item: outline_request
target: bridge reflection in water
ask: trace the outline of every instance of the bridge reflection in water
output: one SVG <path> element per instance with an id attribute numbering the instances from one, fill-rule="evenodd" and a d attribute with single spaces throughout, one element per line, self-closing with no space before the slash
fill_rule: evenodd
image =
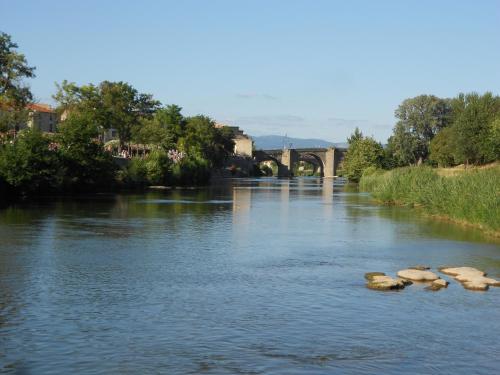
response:
<path id="1" fill-rule="evenodd" d="M 288 179 L 265 178 L 253 179 L 233 180 L 234 184 L 232 187 L 232 209 L 233 213 L 232 218 L 233 224 L 239 224 L 233 228 L 237 228 L 239 235 L 250 230 L 250 226 L 256 224 L 252 221 L 259 220 L 252 213 L 253 204 L 259 205 L 266 204 L 276 205 L 276 208 L 279 213 L 279 220 L 276 221 L 276 230 L 286 230 L 291 216 L 293 212 L 293 200 L 308 198 L 318 203 L 322 204 L 324 219 L 328 219 L 332 215 L 333 205 L 334 180 L 329 178 L 309 177 L 303 177 L 290 180 Z M 252 196 L 258 191 L 259 199 L 257 202 L 252 202 Z M 321 191 L 320 195 L 317 194 Z"/>

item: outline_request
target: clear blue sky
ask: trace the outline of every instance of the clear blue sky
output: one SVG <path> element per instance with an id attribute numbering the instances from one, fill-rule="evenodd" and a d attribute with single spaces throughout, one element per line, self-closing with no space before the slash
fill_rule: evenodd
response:
<path id="1" fill-rule="evenodd" d="M 446 97 L 469 91 L 492 91 L 498 94 L 500 87 L 500 0 L 464 1 L 400 1 L 310 1 L 274 0 L 256 1 L 188 1 L 97 1 L 93 0 L 29 1 L 0 0 L 0 30 L 11 34 L 32 65 L 37 67 L 37 78 L 29 82 L 39 102 L 48 102 L 55 89 L 54 83 L 67 79 L 81 84 L 106 80 L 126 80 L 142 92 L 152 93 L 164 103 L 174 103 L 183 107 L 185 115 L 206 114 L 218 121 L 238 125 L 253 135 L 278 134 L 299 137 L 317 137 L 333 141 L 344 141 L 356 126 L 381 141 L 385 141 L 394 126 L 394 110 L 403 99 L 425 93 Z"/>

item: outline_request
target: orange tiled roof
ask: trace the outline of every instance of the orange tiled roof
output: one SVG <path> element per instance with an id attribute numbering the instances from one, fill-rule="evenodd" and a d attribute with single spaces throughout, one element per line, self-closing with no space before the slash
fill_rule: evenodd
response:
<path id="1" fill-rule="evenodd" d="M 38 112 L 52 113 L 56 112 L 49 106 L 51 105 L 38 103 L 36 104 L 34 103 L 32 104 L 27 105 L 27 108 L 30 110 Z"/>

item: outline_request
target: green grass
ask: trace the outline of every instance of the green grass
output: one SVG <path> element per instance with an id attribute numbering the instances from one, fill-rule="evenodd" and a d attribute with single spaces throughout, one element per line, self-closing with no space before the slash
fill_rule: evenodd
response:
<path id="1" fill-rule="evenodd" d="M 388 204 L 393 204 L 417 206 L 429 214 L 448 218 L 458 222 L 472 224 L 500 236 L 500 166 L 486 169 L 474 169 L 452 176 L 440 176 L 435 169 L 428 167 L 414 167 L 400 168 L 388 171 L 372 170 L 362 176 L 360 183 L 360 190 L 371 192 L 375 200 Z"/>

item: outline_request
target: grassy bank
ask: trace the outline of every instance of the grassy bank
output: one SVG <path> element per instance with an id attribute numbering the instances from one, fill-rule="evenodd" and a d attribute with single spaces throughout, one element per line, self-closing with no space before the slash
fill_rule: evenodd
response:
<path id="1" fill-rule="evenodd" d="M 360 190 L 371 192 L 374 199 L 382 203 L 414 206 L 419 207 L 426 213 L 449 219 L 454 221 L 479 227 L 493 235 L 500 236 L 500 166 L 496 165 L 491 168 L 483 169 L 470 169 L 450 175 L 444 175 L 437 170 L 429 167 L 412 167 L 400 168 L 388 171 L 372 170 L 363 175 L 360 182 Z"/>

